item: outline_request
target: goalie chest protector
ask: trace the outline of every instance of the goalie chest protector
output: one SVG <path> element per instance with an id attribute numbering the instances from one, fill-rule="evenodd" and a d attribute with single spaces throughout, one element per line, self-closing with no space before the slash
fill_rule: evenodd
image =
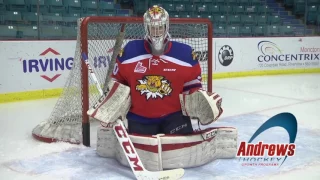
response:
<path id="1" fill-rule="evenodd" d="M 190 46 L 185 44 L 173 41 L 169 43 L 168 47 L 164 54 L 165 55 L 157 56 L 152 55 L 146 41 L 142 40 L 135 40 L 129 42 L 119 54 L 117 58 L 117 62 L 113 71 L 113 78 L 122 83 L 129 86 L 131 90 L 132 104 L 130 111 L 128 115 L 132 114 L 136 118 L 148 121 L 162 118 L 170 114 L 181 110 L 179 98 L 179 94 L 201 88 L 201 69 L 199 63 Z"/>

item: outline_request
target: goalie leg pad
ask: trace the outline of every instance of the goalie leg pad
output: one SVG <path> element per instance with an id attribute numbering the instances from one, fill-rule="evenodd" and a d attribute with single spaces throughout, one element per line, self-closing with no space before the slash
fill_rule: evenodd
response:
<path id="1" fill-rule="evenodd" d="M 185 136 L 177 135 L 160 135 L 156 136 L 136 135 L 129 135 L 143 164 L 147 170 L 154 171 L 165 169 L 197 167 L 211 162 L 217 159 L 234 158 L 237 152 L 237 129 L 230 127 L 219 128 L 212 128 L 189 135 Z M 98 137 L 97 150 L 99 155 L 105 157 L 114 158 L 121 164 L 125 166 L 130 167 L 122 150 L 111 128 L 107 127 L 110 131 L 102 130 L 102 127 L 98 132 Z M 101 134 L 105 133 L 105 135 Z"/>
<path id="2" fill-rule="evenodd" d="M 212 162 L 217 159 L 226 159 L 235 158 L 237 151 L 237 131 L 235 128 L 227 127 L 221 128 L 210 128 L 192 135 L 184 136 L 165 136 L 161 137 L 162 151 L 162 161 L 164 169 L 179 168 L 187 168 L 201 166 L 206 164 Z"/>
<path id="3" fill-rule="evenodd" d="M 125 166 L 130 167 L 130 166 L 122 149 L 113 130 L 113 124 L 108 124 L 107 126 L 103 126 L 99 127 L 97 134 L 97 154 L 102 157 L 111 158 L 115 159 L 121 164 Z M 143 163 L 144 167 L 148 170 L 156 171 L 158 170 L 162 170 L 159 162 L 161 162 L 158 152 L 157 148 L 159 147 L 157 138 L 142 136 L 129 135 L 133 143 L 140 158 Z M 142 150 L 145 145 L 152 146 L 152 153 L 147 150 Z"/>
<path id="4" fill-rule="evenodd" d="M 110 81 L 108 85 L 108 86 L 110 90 L 106 92 L 101 96 L 96 104 L 88 110 L 87 114 L 91 117 L 105 123 L 110 123 L 115 122 L 118 118 L 123 119 L 125 119 L 125 117 L 131 106 L 131 104 L 130 87 L 124 85 L 120 83 L 114 81 Z"/>
<path id="5" fill-rule="evenodd" d="M 112 128 L 112 124 L 111 123 L 103 125 L 101 122 L 101 126 L 98 128 L 97 133 L 97 146 L 96 150 L 98 155 L 103 157 L 114 158 L 116 155 L 116 150 L 115 146 L 118 142 L 117 143 L 117 139 Z"/>

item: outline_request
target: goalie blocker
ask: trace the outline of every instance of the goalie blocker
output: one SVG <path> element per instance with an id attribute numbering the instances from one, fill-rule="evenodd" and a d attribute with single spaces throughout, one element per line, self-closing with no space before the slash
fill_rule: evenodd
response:
<path id="1" fill-rule="evenodd" d="M 211 128 L 188 135 L 166 135 L 160 134 L 152 136 L 141 135 L 133 134 L 129 135 L 143 164 L 148 171 L 156 171 L 165 169 L 180 168 L 186 168 L 200 166 L 213 161 L 216 159 L 233 158 L 235 157 L 237 150 L 237 129 L 230 127 L 221 127 L 217 128 Z M 103 157 L 114 158 L 121 164 L 125 166 L 130 167 L 113 131 L 112 124 L 103 124 L 98 130 L 97 135 L 97 154 Z"/>

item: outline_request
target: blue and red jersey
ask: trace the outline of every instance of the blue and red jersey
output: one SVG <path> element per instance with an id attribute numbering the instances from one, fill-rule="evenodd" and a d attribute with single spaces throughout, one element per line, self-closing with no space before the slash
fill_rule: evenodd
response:
<path id="1" fill-rule="evenodd" d="M 164 54 L 160 56 L 156 56 L 152 55 L 147 42 L 143 40 L 134 40 L 129 42 L 119 54 L 113 71 L 112 78 L 117 81 L 130 87 L 131 91 L 132 104 L 129 112 L 127 118 L 142 122 L 157 122 L 173 113 L 180 112 L 181 108 L 179 97 L 179 94 L 184 93 L 191 93 L 202 87 L 201 82 L 201 69 L 199 63 L 190 46 L 185 44 L 173 41 L 169 42 L 168 47 Z"/>

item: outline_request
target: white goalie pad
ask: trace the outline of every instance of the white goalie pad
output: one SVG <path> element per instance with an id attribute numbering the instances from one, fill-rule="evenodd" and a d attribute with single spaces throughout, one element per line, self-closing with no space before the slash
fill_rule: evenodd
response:
<path id="1" fill-rule="evenodd" d="M 198 119 L 199 121 L 202 125 L 206 125 L 211 123 L 215 121 L 220 117 L 223 112 L 223 109 L 221 108 L 222 98 L 216 93 L 211 93 L 203 90 L 199 90 L 191 94 L 180 94 L 179 97 L 183 114 L 183 115 L 188 116 L 192 118 Z"/>
<path id="2" fill-rule="evenodd" d="M 130 135 L 130 138 L 134 145 L 146 169 L 152 171 L 156 171 L 165 169 L 182 168 L 186 168 L 200 166 L 218 159 L 233 158 L 236 156 L 237 148 L 237 129 L 230 127 L 220 127 L 218 128 L 210 128 L 200 132 L 197 132 L 191 135 L 182 136 L 174 135 L 141 136 L 137 135 Z M 128 162 L 117 140 L 111 127 L 100 127 L 98 131 L 97 150 L 97 154 L 103 157 L 114 158 L 120 163 L 125 166 L 129 166 Z"/>
<path id="3" fill-rule="evenodd" d="M 118 118 L 123 119 L 125 119 L 125 117 L 131 106 L 131 104 L 130 87 L 124 85 L 120 83 L 114 81 L 110 81 L 108 85 L 109 89 L 110 90 L 106 92 L 101 96 L 96 104 L 88 110 L 87 114 L 91 117 L 105 123 L 110 123 L 115 122 Z"/>

